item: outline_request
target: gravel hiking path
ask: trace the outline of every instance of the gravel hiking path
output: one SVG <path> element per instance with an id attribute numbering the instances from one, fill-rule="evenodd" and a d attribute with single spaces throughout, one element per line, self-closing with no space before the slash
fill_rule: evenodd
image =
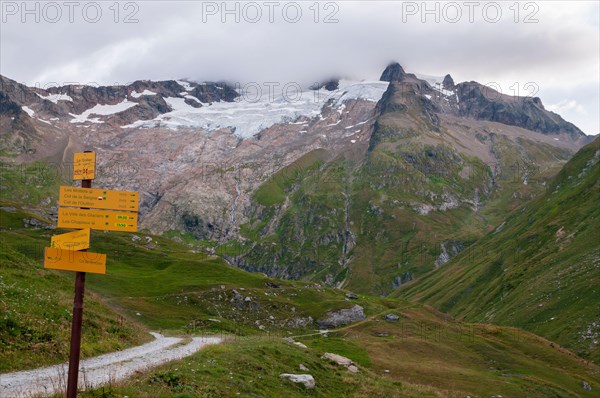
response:
<path id="1" fill-rule="evenodd" d="M 166 337 L 158 333 L 150 333 L 156 338 L 152 342 L 136 347 L 87 359 L 80 362 L 79 386 L 82 389 L 96 388 L 105 384 L 117 382 L 126 378 L 139 371 L 143 371 L 167 362 L 191 355 L 207 345 L 221 343 L 223 339 L 216 337 L 193 337 L 191 341 L 176 337 Z M 62 364 L 37 369 L 4 374 L 0 374 L 0 398 L 31 398 L 37 396 L 47 396 L 65 391 L 68 371 L 68 364 Z"/>

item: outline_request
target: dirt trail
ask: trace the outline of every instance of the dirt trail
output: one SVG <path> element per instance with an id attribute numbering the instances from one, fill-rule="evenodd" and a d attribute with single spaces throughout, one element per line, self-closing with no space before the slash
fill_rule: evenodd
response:
<path id="1" fill-rule="evenodd" d="M 183 338 L 175 337 L 166 337 L 156 333 L 150 333 L 156 338 L 152 342 L 136 347 L 122 351 L 103 355 L 81 361 L 80 366 L 79 387 L 84 389 L 94 388 L 108 383 L 123 380 L 138 371 L 142 371 L 155 366 L 191 355 L 206 345 L 222 343 L 222 339 L 217 337 L 194 337 L 186 343 Z M 0 374 L 0 398 L 29 398 L 35 396 L 46 396 L 65 391 L 68 364 L 62 364 L 31 370 L 4 374 Z"/>

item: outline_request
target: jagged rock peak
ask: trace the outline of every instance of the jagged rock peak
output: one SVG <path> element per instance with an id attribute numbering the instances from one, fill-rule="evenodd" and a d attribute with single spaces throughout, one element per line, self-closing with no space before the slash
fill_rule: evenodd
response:
<path id="1" fill-rule="evenodd" d="M 380 81 L 385 81 L 390 82 L 397 81 L 401 81 L 406 74 L 406 73 L 400 64 L 396 62 L 393 62 L 386 67 L 380 78 Z"/>
<path id="2" fill-rule="evenodd" d="M 453 79 L 450 74 L 447 74 L 444 78 L 442 84 L 443 88 L 447 90 L 453 90 L 455 86 L 454 80 Z"/>

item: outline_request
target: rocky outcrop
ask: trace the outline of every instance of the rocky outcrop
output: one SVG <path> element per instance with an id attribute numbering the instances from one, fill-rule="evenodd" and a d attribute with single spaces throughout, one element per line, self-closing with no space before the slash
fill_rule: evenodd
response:
<path id="1" fill-rule="evenodd" d="M 391 286 L 395 289 L 396 289 L 402 285 L 412 280 L 413 279 L 413 275 L 408 270 L 401 275 L 395 276 Z"/>
<path id="2" fill-rule="evenodd" d="M 447 74 L 444 78 L 442 82 L 442 87 L 446 90 L 454 90 L 455 86 L 454 80 L 453 79 L 450 74 Z"/>
<path id="3" fill-rule="evenodd" d="M 280 378 L 288 380 L 294 383 L 302 384 L 305 388 L 310 389 L 314 389 L 316 384 L 313 376 L 309 374 L 292 374 L 284 373 L 280 374 Z"/>
<path id="4" fill-rule="evenodd" d="M 365 319 L 364 311 L 362 307 L 358 305 L 356 305 L 351 308 L 347 309 L 343 309 L 336 311 L 331 311 L 327 313 L 325 318 L 317 321 L 318 326 L 325 329 L 334 328 L 345 325 L 355 322 L 360 321 Z"/>
<path id="5" fill-rule="evenodd" d="M 385 320 L 389 322 L 396 322 L 401 318 L 397 315 L 393 314 L 387 314 L 382 318 Z"/>
<path id="6" fill-rule="evenodd" d="M 337 354 L 331 353 L 326 353 L 320 358 L 324 359 L 329 360 L 337 364 L 338 365 L 347 367 L 353 364 L 352 360 L 346 357 Z"/>
<path id="7" fill-rule="evenodd" d="M 459 112 L 460 116 L 472 117 L 476 119 L 492 121 L 508 125 L 521 127 L 529 130 L 547 134 L 567 134 L 573 139 L 585 138 L 585 134 L 573 124 L 566 121 L 557 114 L 546 110 L 539 97 L 516 97 L 502 94 L 491 88 L 475 82 L 459 83 L 456 87 L 459 103 Z"/>
<path id="8" fill-rule="evenodd" d="M 388 65 L 383 72 L 380 78 L 381 81 L 394 82 L 398 82 L 402 81 L 407 74 L 399 63 L 395 62 Z"/>
<path id="9" fill-rule="evenodd" d="M 337 354 L 331 353 L 325 353 L 321 358 L 331 361 L 337 364 L 337 365 L 345 367 L 350 373 L 358 373 L 359 370 L 355 363 L 350 359 L 346 357 Z"/>
<path id="10" fill-rule="evenodd" d="M 216 102 L 221 101 L 229 102 L 233 102 L 240 95 L 232 87 L 224 83 L 207 83 L 198 85 L 189 93 L 204 103 Z"/>
<path id="11" fill-rule="evenodd" d="M 440 244 L 440 254 L 434 263 L 436 267 L 438 267 L 445 264 L 449 261 L 464 249 L 464 243 L 461 241 L 452 241 L 448 240 L 450 241 L 445 241 Z"/>

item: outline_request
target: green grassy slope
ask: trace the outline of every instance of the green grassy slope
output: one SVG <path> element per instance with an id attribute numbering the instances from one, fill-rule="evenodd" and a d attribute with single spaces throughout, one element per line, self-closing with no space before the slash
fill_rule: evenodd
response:
<path id="1" fill-rule="evenodd" d="M 47 364 L 62 362 L 68 359 L 73 295 L 74 273 L 47 271 L 43 270 L 41 263 L 43 253 L 44 241 L 50 242 L 49 234 L 23 228 L 23 218 L 34 216 L 19 211 L 9 212 L 0 210 L 0 372 L 31 368 Z M 109 307 L 99 295 L 88 291 L 85 300 L 85 311 L 82 356 L 87 357 L 121 349 L 147 341 L 151 339 L 145 332 L 143 326 Z"/>
<path id="2" fill-rule="evenodd" d="M 575 155 L 548 186 L 545 194 L 516 210 L 495 230 L 442 268 L 431 273 L 399 292 L 401 296 L 427 302 L 455 316 L 477 322 L 490 322 L 521 327 L 558 342 L 595 361 L 600 361 L 600 349 L 598 344 L 600 333 L 600 165 L 600 140 L 596 139 Z"/>
<path id="3" fill-rule="evenodd" d="M 494 396 L 538 398 L 558 397 L 594 397 L 600 382 L 600 368 L 589 364 L 546 340 L 514 328 L 460 323 L 420 306 L 392 311 L 402 318 L 396 323 L 385 322 L 380 315 L 325 335 L 315 333 L 294 338 L 309 348 L 297 347 L 276 336 L 257 336 L 230 339 L 225 345 L 210 347 L 189 358 L 171 363 L 139 375 L 134 379 L 104 387 L 83 395 L 87 397 L 279 397 L 346 397 L 487 397 Z M 314 376 L 317 388 L 309 390 L 279 378 L 280 373 L 307 373 Z M 353 375 L 345 369 L 321 358 L 325 352 L 331 352 L 351 358 L 358 365 L 359 373 Z M 583 389 L 583 380 L 592 387 L 592 391 Z M 300 371 L 299 364 L 308 367 L 309 371 Z"/>

